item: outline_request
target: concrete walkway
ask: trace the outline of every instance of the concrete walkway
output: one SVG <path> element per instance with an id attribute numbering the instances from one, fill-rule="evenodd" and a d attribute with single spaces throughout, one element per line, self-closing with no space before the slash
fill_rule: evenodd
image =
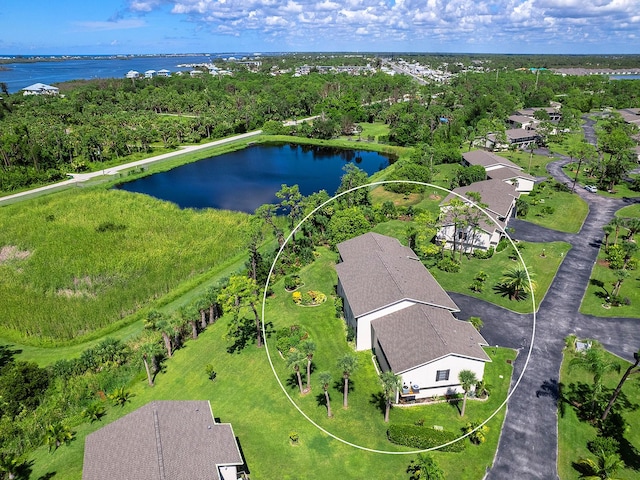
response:
<path id="1" fill-rule="evenodd" d="M 576 192 L 589 204 L 589 213 L 580 232 L 576 235 L 558 232 L 517 220 L 508 224 L 516 230 L 512 238 L 542 242 L 561 240 L 572 244 L 572 248 L 565 257 L 536 315 L 535 340 L 532 349 L 529 343 L 533 333 L 533 315 L 520 315 L 490 304 L 457 294 L 451 295 L 462 310 L 460 319 L 473 315 L 480 316 L 484 322 L 483 334 L 489 343 L 519 349 L 519 355 L 514 365 L 513 383 L 517 380 L 525 364 L 528 352 L 532 350 L 526 371 L 519 385 L 508 402 L 507 413 L 493 467 L 487 474 L 487 479 L 557 479 L 557 417 L 558 383 L 564 338 L 570 334 L 597 339 L 610 351 L 628 360 L 632 360 L 634 352 L 640 348 L 640 319 L 598 318 L 578 313 L 603 236 L 602 226 L 609 222 L 617 210 L 638 200 L 608 199 L 577 188 Z M 563 158 L 548 165 L 548 172 L 563 183 L 570 181 L 560 167 L 571 159 Z"/>

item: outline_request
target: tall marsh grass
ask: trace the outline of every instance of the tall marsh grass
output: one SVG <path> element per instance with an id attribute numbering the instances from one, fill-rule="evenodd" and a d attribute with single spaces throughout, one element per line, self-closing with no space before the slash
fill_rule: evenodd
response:
<path id="1" fill-rule="evenodd" d="M 0 250 L 5 246 L 5 252 L 19 252 L 0 257 L 0 336 L 16 341 L 40 344 L 49 344 L 69 340 L 108 326 L 130 314 L 184 281 L 221 264 L 244 248 L 248 215 L 234 212 L 211 210 L 182 210 L 173 204 L 142 195 L 117 190 L 88 189 L 68 191 L 0 208 Z"/>

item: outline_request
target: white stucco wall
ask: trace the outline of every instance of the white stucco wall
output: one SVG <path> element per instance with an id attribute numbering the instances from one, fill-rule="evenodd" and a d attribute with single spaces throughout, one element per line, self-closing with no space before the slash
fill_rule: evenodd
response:
<path id="1" fill-rule="evenodd" d="M 464 393 L 459 383 L 458 376 L 461 370 L 470 370 L 474 372 L 479 381 L 483 378 L 484 372 L 485 362 L 455 355 L 449 355 L 430 363 L 400 374 L 402 378 L 402 384 L 411 385 L 417 384 L 420 388 L 420 392 L 414 396 L 417 398 L 423 398 L 455 393 Z M 449 370 L 449 379 L 445 381 L 436 381 L 437 370 Z"/>
<path id="2" fill-rule="evenodd" d="M 237 467 L 235 466 L 220 466 L 219 469 L 220 476 L 221 480 L 237 480 Z"/>
<path id="3" fill-rule="evenodd" d="M 465 253 L 471 249 L 476 248 L 486 250 L 491 246 L 494 239 L 495 232 L 491 235 L 484 231 L 476 231 L 473 247 L 466 241 L 462 240 L 465 247 Z M 445 247 L 449 249 L 453 249 L 454 243 L 453 237 L 455 230 L 453 225 L 448 225 L 441 227 L 437 234 L 437 239 L 445 239 L 447 243 L 446 243 Z M 466 229 L 469 237 L 468 240 L 472 234 L 471 229 Z M 461 240 L 458 239 L 455 244 L 459 246 Z M 498 237 L 500 235 L 498 231 Z M 497 244 L 497 240 L 495 244 Z"/>

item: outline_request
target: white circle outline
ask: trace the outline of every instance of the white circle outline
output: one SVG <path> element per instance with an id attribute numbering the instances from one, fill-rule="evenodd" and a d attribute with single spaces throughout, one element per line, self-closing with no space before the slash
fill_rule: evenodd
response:
<path id="1" fill-rule="evenodd" d="M 293 229 L 286 238 L 276 255 L 269 271 L 264 288 L 261 312 L 262 318 L 262 332 L 265 349 L 271 369 L 282 391 L 294 407 L 305 419 L 319 430 L 339 442 L 357 449 L 373 453 L 393 455 L 410 455 L 434 451 L 453 444 L 469 436 L 487 424 L 507 403 L 519 385 L 526 371 L 531 355 L 535 339 L 536 327 L 536 310 L 534 289 L 528 269 L 516 245 L 502 226 L 488 214 L 486 210 L 469 199 L 438 185 L 408 180 L 389 180 L 374 182 L 355 187 L 335 195 L 316 207 L 301 220 Z M 441 445 L 424 449 L 408 451 L 391 451 L 369 448 L 348 441 L 330 432 L 318 424 L 305 413 L 292 398 L 285 388 L 277 373 L 268 347 L 265 324 L 265 308 L 268 288 L 275 265 L 288 242 L 298 230 L 302 224 L 320 209 L 342 196 L 362 188 L 368 188 L 393 183 L 405 183 L 435 188 L 455 195 L 472 206 L 477 208 L 490 218 L 510 242 L 525 270 L 529 285 L 533 309 L 533 321 L 531 339 L 525 362 L 522 371 L 505 399 L 491 415 L 474 429 L 455 439 Z"/>

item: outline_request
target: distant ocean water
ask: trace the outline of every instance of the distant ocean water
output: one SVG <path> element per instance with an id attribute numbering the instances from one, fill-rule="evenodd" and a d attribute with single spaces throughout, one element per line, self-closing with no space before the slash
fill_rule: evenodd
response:
<path id="1" fill-rule="evenodd" d="M 206 63 L 219 58 L 226 58 L 232 56 L 239 58 L 247 54 L 236 53 L 235 54 L 145 56 L 107 57 L 103 58 L 95 57 L 86 57 L 55 61 L 21 62 L 0 64 L 0 82 L 5 82 L 10 93 L 14 93 L 30 85 L 37 83 L 53 84 L 72 80 L 83 79 L 110 78 L 123 78 L 128 71 L 135 70 L 142 73 L 148 70 L 156 70 L 166 69 L 172 72 L 192 70 L 186 67 L 178 68 L 178 64 L 189 64 Z"/>
<path id="2" fill-rule="evenodd" d="M 613 80 L 625 80 L 640 79 L 640 75 L 610 75 L 609 78 Z"/>

